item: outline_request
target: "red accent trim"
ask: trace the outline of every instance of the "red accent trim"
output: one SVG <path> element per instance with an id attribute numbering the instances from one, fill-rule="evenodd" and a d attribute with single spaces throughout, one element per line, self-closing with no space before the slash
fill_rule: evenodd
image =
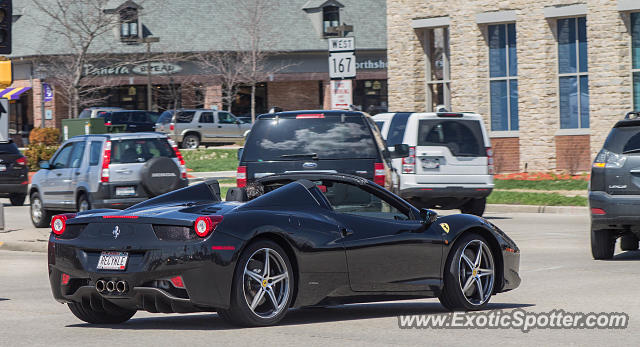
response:
<path id="1" fill-rule="evenodd" d="M 321 113 L 319 114 L 300 114 L 296 115 L 296 119 L 308 119 L 317 118 L 315 119 L 321 118 L 325 118 L 325 115 Z"/>
<path id="2" fill-rule="evenodd" d="M 235 250 L 235 246 L 211 246 L 212 250 Z"/>
<path id="3" fill-rule="evenodd" d="M 431 191 L 434 189 L 430 188 L 422 188 L 420 190 L 427 191 Z"/>
<path id="4" fill-rule="evenodd" d="M 62 272 L 61 279 L 61 284 L 64 285 L 68 285 L 68 284 L 70 280 L 70 275 L 63 273 Z"/>
<path id="5" fill-rule="evenodd" d="M 133 216 L 125 215 L 121 216 L 113 215 L 105 215 L 107 216 L 102 216 L 103 219 L 137 219 L 140 217 L 138 216 Z"/>
<path id="6" fill-rule="evenodd" d="M 604 209 L 598 208 L 591 208 L 591 214 L 596 215 L 606 215 L 606 211 Z"/>

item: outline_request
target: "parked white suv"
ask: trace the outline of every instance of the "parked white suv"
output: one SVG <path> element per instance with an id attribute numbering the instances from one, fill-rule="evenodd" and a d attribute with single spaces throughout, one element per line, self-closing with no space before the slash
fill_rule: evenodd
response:
<path id="1" fill-rule="evenodd" d="M 480 115 L 471 113 L 440 112 L 442 113 L 392 113 L 380 114 L 373 117 L 374 121 L 387 121 L 382 134 L 387 142 L 388 150 L 393 151 L 395 144 L 407 144 L 410 148 L 410 157 L 393 160 L 393 165 L 400 177 L 400 195 L 416 206 L 422 208 L 461 209 L 462 212 L 481 216 L 485 212 L 486 198 L 494 188 L 493 177 L 494 171 L 491 144 Z"/>
<path id="2" fill-rule="evenodd" d="M 33 177 L 29 193 L 31 204 L 31 222 L 37 227 L 45 227 L 49 225 L 53 212 L 62 211 L 76 212 L 97 208 L 123 209 L 148 199 L 188 185 L 187 173 L 184 161 L 176 145 L 163 134 L 153 133 L 121 133 L 113 134 L 76 136 L 63 143 L 51 159 L 40 163 L 41 169 Z"/>

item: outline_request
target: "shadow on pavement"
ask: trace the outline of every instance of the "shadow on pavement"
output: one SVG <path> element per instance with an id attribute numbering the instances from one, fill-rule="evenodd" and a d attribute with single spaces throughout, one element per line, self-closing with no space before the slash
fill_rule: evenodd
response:
<path id="1" fill-rule="evenodd" d="M 616 255 L 610 260 L 615 261 L 636 261 L 640 260 L 640 251 L 626 251 L 624 252 Z"/>
<path id="2" fill-rule="evenodd" d="M 396 303 L 355 304 L 329 307 L 307 308 L 290 310 L 287 315 L 278 325 L 285 326 L 356 320 L 395 317 L 402 315 L 431 314 L 440 314 L 448 312 L 437 302 L 425 303 L 404 302 Z M 123 324 L 115 325 L 72 324 L 66 327 L 79 328 L 96 328 L 144 330 L 220 330 L 239 329 L 238 327 L 228 324 L 216 314 L 190 314 L 181 316 L 157 317 L 133 319 Z M 488 305 L 487 310 L 504 310 L 531 307 L 536 305 L 530 304 L 497 303 Z"/>
<path id="3" fill-rule="evenodd" d="M 491 220 L 502 220 L 513 219 L 512 217 L 494 216 L 483 216 L 484 219 Z"/>

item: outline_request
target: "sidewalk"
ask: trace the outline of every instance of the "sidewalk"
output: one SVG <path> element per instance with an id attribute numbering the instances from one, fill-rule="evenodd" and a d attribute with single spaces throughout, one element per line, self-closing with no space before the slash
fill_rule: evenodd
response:
<path id="1" fill-rule="evenodd" d="M 207 179 L 228 179 L 236 177 L 236 171 L 217 171 L 215 172 L 188 172 L 189 183 L 195 183 L 203 181 Z"/>

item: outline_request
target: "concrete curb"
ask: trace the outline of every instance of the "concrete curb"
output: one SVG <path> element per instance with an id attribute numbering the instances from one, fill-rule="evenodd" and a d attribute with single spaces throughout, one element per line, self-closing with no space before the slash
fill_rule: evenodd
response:
<path id="1" fill-rule="evenodd" d="M 485 212 L 490 213 L 542 213 L 557 214 L 580 215 L 589 215 L 589 208 L 581 206 L 546 206 L 524 205 L 493 204 L 487 204 L 486 207 Z"/>

